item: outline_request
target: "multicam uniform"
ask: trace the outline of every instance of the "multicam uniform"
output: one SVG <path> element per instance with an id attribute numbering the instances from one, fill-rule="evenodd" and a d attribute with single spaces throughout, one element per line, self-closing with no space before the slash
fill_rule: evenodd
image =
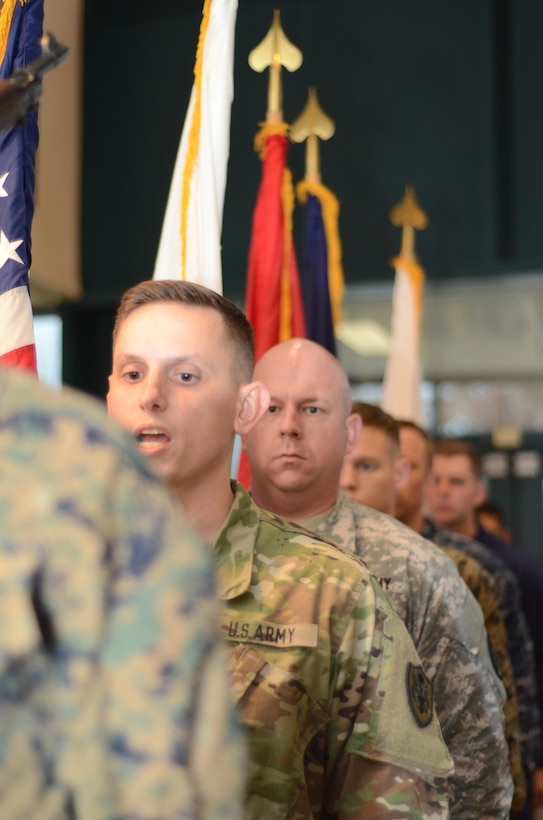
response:
<path id="1" fill-rule="evenodd" d="M 364 564 L 302 529 L 258 508 L 239 483 L 229 516 L 212 545 L 223 608 L 221 619 L 222 632 L 229 645 L 234 690 L 249 739 L 250 775 L 245 816 L 262 820 L 324 818 L 447 818 L 446 780 L 452 768 L 432 706 L 432 693 L 406 629 Z"/>
<path id="2" fill-rule="evenodd" d="M 334 508 L 323 516 L 302 523 L 306 526 L 362 558 L 387 591 L 396 610 L 405 623 L 434 688 L 435 705 L 445 741 L 455 763 L 455 773 L 450 782 L 450 817 L 466 820 L 508 817 L 513 791 L 503 719 L 504 689 L 493 669 L 481 609 L 459 576 L 453 562 L 440 550 L 394 519 L 340 495 Z"/>
<path id="3" fill-rule="evenodd" d="M 236 719 L 227 680 L 226 653 L 217 628 L 217 603 L 210 557 L 121 432 L 108 421 L 102 408 L 79 396 L 53 393 L 35 381 L 0 368 L 0 815 L 3 820 L 85 820 L 195 818 L 240 820 L 246 770 L 246 751 Z"/>

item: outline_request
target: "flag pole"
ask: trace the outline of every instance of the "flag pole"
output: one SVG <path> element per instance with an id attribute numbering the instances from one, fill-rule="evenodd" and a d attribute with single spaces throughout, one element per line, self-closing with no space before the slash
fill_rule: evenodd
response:
<path id="1" fill-rule="evenodd" d="M 424 230 L 428 224 L 427 215 L 418 204 L 413 187 L 407 184 L 402 200 L 390 210 L 390 219 L 393 225 L 402 228 L 401 253 L 391 261 L 396 271 L 392 300 L 391 346 L 385 370 L 383 385 L 383 408 L 393 416 L 423 424 L 421 385 L 422 380 L 420 355 L 423 302 L 424 271 L 415 255 L 415 230 Z"/>
<path id="2" fill-rule="evenodd" d="M 303 61 L 302 52 L 286 37 L 281 24 L 280 13 L 277 8 L 274 12 L 272 24 L 264 39 L 250 52 L 248 59 L 249 66 L 256 72 L 260 73 L 269 67 L 266 122 L 270 124 L 275 123 L 279 124 L 283 122 L 282 88 L 281 66 L 291 72 L 296 71 L 301 65 Z"/>
<path id="3" fill-rule="evenodd" d="M 406 185 L 404 196 L 400 202 L 390 210 L 390 220 L 393 225 L 402 228 L 402 237 L 400 254 L 400 258 L 410 262 L 417 262 L 414 248 L 415 244 L 415 230 L 422 230 L 426 228 L 428 224 L 428 219 L 426 214 L 420 207 L 415 197 L 415 192 L 412 186 Z"/>
<path id="4" fill-rule="evenodd" d="M 301 66 L 303 59 L 302 53 L 287 37 L 282 29 L 279 11 L 275 10 L 271 26 L 263 40 L 248 54 L 248 62 L 251 69 L 259 74 L 269 68 L 266 117 L 255 138 L 254 146 L 261 160 L 261 177 L 253 213 L 246 279 L 245 310 L 254 330 L 256 360 L 272 346 L 293 337 L 305 337 L 306 333 L 302 298 L 295 251 L 292 239 L 292 219 L 294 204 L 292 176 L 286 164 L 288 149 L 288 125 L 283 119 L 282 67 L 293 73 Z M 246 487 L 250 487 L 250 475 L 246 454 L 242 453 L 237 477 Z"/>
<path id="5" fill-rule="evenodd" d="M 262 161 L 262 175 L 254 212 L 247 272 L 246 313 L 254 328 L 257 360 L 271 346 L 294 336 L 305 336 L 305 324 L 296 257 L 292 240 L 292 217 L 294 205 L 294 195 L 291 172 L 286 165 L 288 146 L 287 134 L 289 126 L 283 119 L 282 84 L 282 67 L 293 73 L 302 65 L 303 54 L 287 37 L 282 28 L 279 11 L 275 9 L 271 26 L 263 40 L 248 55 L 249 66 L 257 73 L 269 68 L 266 117 L 255 138 L 255 147 Z"/>
<path id="6" fill-rule="evenodd" d="M 335 123 L 324 111 L 320 105 L 315 87 L 310 87 L 308 91 L 308 98 L 305 106 L 301 113 L 291 125 L 289 131 L 290 138 L 293 142 L 300 143 L 306 142 L 305 167 L 305 182 L 321 183 L 319 139 L 324 140 L 330 139 L 335 134 Z"/>
<path id="7" fill-rule="evenodd" d="M 305 221 L 304 253 L 301 266 L 306 320 L 308 337 L 327 348 L 333 355 L 337 355 L 334 330 L 341 317 L 341 306 L 344 289 L 344 277 L 341 256 L 341 244 L 339 234 L 339 204 L 336 195 L 321 182 L 319 140 L 328 140 L 335 134 L 335 123 L 324 111 L 320 105 L 315 87 L 310 87 L 306 104 L 302 112 L 290 127 L 289 136 L 293 142 L 306 143 L 304 180 L 298 184 L 296 189 L 298 200 L 304 205 Z"/>

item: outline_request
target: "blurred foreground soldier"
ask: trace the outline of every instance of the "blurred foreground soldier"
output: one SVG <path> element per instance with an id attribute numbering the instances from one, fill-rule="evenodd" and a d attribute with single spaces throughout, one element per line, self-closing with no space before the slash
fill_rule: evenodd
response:
<path id="1" fill-rule="evenodd" d="M 144 282 L 128 291 L 121 301 L 114 331 L 113 366 L 108 397 L 109 412 L 131 432 L 157 473 L 164 477 L 202 535 L 208 539 L 215 560 L 222 605 L 221 626 L 229 649 L 234 690 L 249 740 L 250 768 L 245 818 L 305 820 L 309 818 L 442 818 L 447 816 L 446 780 L 452 769 L 432 706 L 432 691 L 406 630 L 366 567 L 329 543 L 276 516 L 258 509 L 243 487 L 229 481 L 235 432 L 247 434 L 266 410 L 269 398 L 262 384 L 252 381 L 254 342 L 252 328 L 241 310 L 230 301 L 193 282 L 165 281 Z"/>
<path id="2" fill-rule="evenodd" d="M 244 439 L 251 469 L 253 498 L 260 505 L 299 523 L 360 556 L 385 587 L 394 606 L 407 627 L 434 688 L 436 709 L 446 743 L 455 763 L 455 773 L 450 783 L 451 816 L 457 818 L 507 818 L 513 789 L 504 734 L 503 717 L 504 689 L 492 666 L 481 610 L 451 561 L 443 552 L 391 518 L 339 494 L 339 480 L 344 454 L 351 450 L 362 429 L 359 415 L 352 414 L 348 380 L 340 363 L 321 346 L 307 340 L 295 339 L 270 348 L 259 361 L 254 374 L 269 388 L 271 403 L 267 413 Z"/>
<path id="3" fill-rule="evenodd" d="M 411 461 L 401 452 L 399 424 L 395 419 L 378 406 L 356 400 L 352 406 L 352 412 L 360 416 L 362 423 L 362 430 L 351 452 L 345 455 L 340 478 L 340 487 L 348 497 L 388 514 L 394 514 L 397 496 L 402 493 L 402 488 L 410 484 Z M 516 686 L 507 644 L 507 635 L 500 607 L 496 585 L 492 576 L 473 558 L 456 548 L 440 545 L 441 549 L 453 560 L 459 573 L 481 607 L 494 658 L 507 695 L 504 707 L 504 730 L 509 749 L 510 768 L 515 788 L 512 803 L 513 808 L 522 808 L 526 801 L 526 779 L 522 763 Z"/>
<path id="4" fill-rule="evenodd" d="M 15 372 L 0 368 L 0 810 L 1 820 L 85 820 L 197 818 L 239 819 L 246 769 L 245 749 L 227 688 L 226 658 L 217 626 L 216 596 L 210 557 L 123 432 L 108 420 L 99 404 L 68 391 L 58 394 Z"/>

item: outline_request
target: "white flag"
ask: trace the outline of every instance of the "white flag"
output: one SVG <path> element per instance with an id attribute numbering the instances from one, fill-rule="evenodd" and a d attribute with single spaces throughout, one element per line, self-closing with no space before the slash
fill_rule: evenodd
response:
<path id="1" fill-rule="evenodd" d="M 233 65 L 235 28 L 238 0 L 205 0 L 195 71 L 195 77 L 176 161 L 153 275 L 154 279 L 183 279 L 200 283 L 222 294 L 221 233 L 230 139 L 230 119 L 233 94 Z"/>
<path id="2" fill-rule="evenodd" d="M 422 411 L 421 388 L 422 381 L 420 345 L 422 314 L 422 291 L 424 272 L 417 263 L 405 261 L 400 257 L 395 260 L 396 270 L 392 301 L 391 345 L 384 376 L 382 408 L 395 418 L 414 421 L 419 424 L 423 423 Z"/>

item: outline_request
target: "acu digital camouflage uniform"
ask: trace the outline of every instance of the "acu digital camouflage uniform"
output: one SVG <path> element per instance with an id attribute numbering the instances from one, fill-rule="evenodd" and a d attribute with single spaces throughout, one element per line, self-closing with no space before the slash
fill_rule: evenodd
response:
<path id="1" fill-rule="evenodd" d="M 515 680 L 507 645 L 507 635 L 503 619 L 501 615 L 495 582 L 492 576 L 474 559 L 461 550 L 450 547 L 442 546 L 441 548 L 454 562 L 460 575 L 474 596 L 482 610 L 486 629 L 490 642 L 493 657 L 506 692 L 506 700 L 503 708 L 505 736 L 508 744 L 510 768 L 514 786 L 514 792 L 511 807 L 513 811 L 520 811 L 526 803 L 527 789 L 526 778 L 523 766 Z"/>
<path id="2" fill-rule="evenodd" d="M 217 625 L 217 602 L 210 554 L 191 532 L 163 488 L 132 449 L 132 444 L 106 417 L 100 406 L 81 396 L 54 393 L 28 378 L 0 368 L 0 810 L 1 820 L 91 820 L 205 818 L 240 820 L 246 770 L 246 751 L 235 716 L 227 679 L 226 654 Z"/>
<path id="3" fill-rule="evenodd" d="M 481 609 L 459 575 L 453 563 L 443 552 L 391 517 L 348 499 L 341 493 L 335 506 L 326 514 L 302 523 L 363 559 L 388 593 L 394 607 L 405 623 L 434 688 L 434 699 L 444 738 L 455 765 L 455 772 L 450 782 L 450 817 L 466 820 L 508 817 L 513 791 L 503 719 L 504 689 L 492 665 Z"/>
<path id="4" fill-rule="evenodd" d="M 223 607 L 221 621 L 223 634 L 229 645 L 234 690 L 248 735 L 250 764 L 246 817 L 262 820 L 325 818 L 447 818 L 446 779 L 452 767 L 431 703 L 431 690 L 407 632 L 375 580 L 361 562 L 297 526 L 258 508 L 239 483 L 234 501 L 226 522 L 212 544 Z"/>
<path id="5" fill-rule="evenodd" d="M 507 635 L 507 644 L 515 678 L 522 752 L 525 771 L 530 775 L 534 772 L 538 761 L 541 747 L 540 714 L 536 693 L 535 663 L 533 653 L 533 646 L 520 601 L 520 588 L 516 577 L 503 561 L 488 548 L 476 541 L 438 527 L 429 519 L 425 519 L 422 536 L 441 546 L 449 546 L 461 550 L 472 557 L 491 573 L 494 579 Z"/>

